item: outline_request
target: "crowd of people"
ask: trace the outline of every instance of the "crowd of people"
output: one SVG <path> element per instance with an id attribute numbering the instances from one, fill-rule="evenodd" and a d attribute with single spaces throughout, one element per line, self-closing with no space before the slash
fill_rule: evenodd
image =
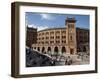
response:
<path id="1" fill-rule="evenodd" d="M 57 60 L 59 59 L 57 57 L 60 55 L 57 56 L 53 55 L 55 56 L 51 55 L 53 56 L 48 56 L 46 53 L 46 55 L 33 50 L 29 48 L 26 48 L 26 67 L 30 67 L 43 66 L 56 66 L 58 62 L 58 66 L 61 61 L 61 59 Z M 73 62 L 72 61 L 70 57 L 68 57 L 65 62 L 66 63 L 62 65 L 69 65 Z"/>
<path id="2" fill-rule="evenodd" d="M 30 67 L 43 66 L 50 66 L 63 65 L 71 65 L 75 62 L 71 56 L 67 56 L 67 57 L 63 54 L 58 54 L 58 53 L 51 55 L 47 53 L 44 54 L 34 50 L 30 48 L 26 48 L 26 67 Z M 77 58 L 80 58 L 82 61 L 84 57 L 82 55 L 78 55 Z M 88 58 L 87 55 L 86 58 Z"/>

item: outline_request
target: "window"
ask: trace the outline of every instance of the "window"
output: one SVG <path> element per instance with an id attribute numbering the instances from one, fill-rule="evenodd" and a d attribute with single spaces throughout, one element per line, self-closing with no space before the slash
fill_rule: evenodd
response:
<path id="1" fill-rule="evenodd" d="M 44 43 L 49 44 L 49 42 L 47 41 Z"/>
<path id="2" fill-rule="evenodd" d="M 62 43 L 66 43 L 65 39 L 63 42 L 62 40 Z"/>
<path id="3" fill-rule="evenodd" d="M 54 34 L 53 30 L 51 33 L 50 31 L 50 34 Z"/>
<path id="4" fill-rule="evenodd" d="M 66 37 L 67 36 L 62 36 L 62 39 L 65 39 Z"/>
<path id="5" fill-rule="evenodd" d="M 44 44 L 44 42 L 41 43 Z"/>
<path id="6" fill-rule="evenodd" d="M 67 31 L 63 31 L 61 32 L 65 34 L 66 32 Z"/>
<path id="7" fill-rule="evenodd" d="M 60 31 L 56 31 L 56 34 L 60 34 Z"/>
<path id="8" fill-rule="evenodd" d="M 46 37 L 46 39 L 49 39 L 49 37 Z"/>
<path id="9" fill-rule="evenodd" d="M 54 39 L 54 37 L 52 36 L 49 38 Z"/>
<path id="10" fill-rule="evenodd" d="M 41 36 L 41 33 L 39 33 L 39 36 Z"/>
<path id="11" fill-rule="evenodd" d="M 44 37 L 42 37 L 42 40 L 44 40 Z"/>
<path id="12" fill-rule="evenodd" d="M 50 44 L 54 43 L 54 41 L 50 41 Z"/>
<path id="13" fill-rule="evenodd" d="M 41 34 L 44 35 L 44 33 Z"/>
<path id="14" fill-rule="evenodd" d="M 38 39 L 41 40 L 41 38 Z"/>
<path id="15" fill-rule="evenodd" d="M 60 43 L 60 41 L 56 41 L 56 43 Z"/>
<path id="16" fill-rule="evenodd" d="M 74 24 L 68 24 L 68 28 L 73 28 L 74 26 Z"/>
<path id="17" fill-rule="evenodd" d="M 60 37 L 61 36 L 56 36 L 56 39 L 59 39 Z"/>
<path id="18" fill-rule="evenodd" d="M 70 36 L 70 40 L 72 40 L 72 36 Z"/>
<path id="19" fill-rule="evenodd" d="M 50 32 L 46 32 L 46 35 L 50 34 L 48 33 Z"/>
<path id="20" fill-rule="evenodd" d="M 66 41 L 63 42 L 66 43 Z"/>

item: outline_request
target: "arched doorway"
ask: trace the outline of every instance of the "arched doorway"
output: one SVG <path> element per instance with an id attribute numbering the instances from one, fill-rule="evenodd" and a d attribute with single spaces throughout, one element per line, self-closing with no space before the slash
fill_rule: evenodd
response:
<path id="1" fill-rule="evenodd" d="M 64 47 L 62 47 L 62 53 L 65 53 L 66 52 L 66 48 Z"/>
<path id="2" fill-rule="evenodd" d="M 55 47 L 54 50 L 54 52 L 58 53 L 58 47 Z"/>
<path id="3" fill-rule="evenodd" d="M 74 49 L 71 48 L 70 50 L 70 54 L 74 54 Z"/>
<path id="4" fill-rule="evenodd" d="M 45 48 L 43 46 L 42 48 L 42 52 L 44 53 L 45 52 Z"/>
<path id="5" fill-rule="evenodd" d="M 83 50 L 83 52 L 86 52 L 86 47 L 84 45 Z"/>
<path id="6" fill-rule="evenodd" d="M 48 50 L 46 51 L 50 52 L 51 51 L 51 47 L 48 47 Z"/>
<path id="7" fill-rule="evenodd" d="M 49 54 L 51 54 L 51 47 L 48 47 L 47 52 Z"/>
<path id="8" fill-rule="evenodd" d="M 40 51 L 40 47 L 38 47 L 38 51 Z"/>
<path id="9" fill-rule="evenodd" d="M 82 46 L 79 46 L 79 52 L 82 52 L 83 51 Z"/>
<path id="10" fill-rule="evenodd" d="M 33 48 L 36 49 L 36 47 Z"/>
<path id="11" fill-rule="evenodd" d="M 79 52 L 81 52 L 81 48 L 79 46 Z"/>

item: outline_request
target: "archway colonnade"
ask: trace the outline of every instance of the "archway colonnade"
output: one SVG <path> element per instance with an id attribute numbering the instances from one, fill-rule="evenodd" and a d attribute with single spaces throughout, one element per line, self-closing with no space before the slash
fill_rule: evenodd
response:
<path id="1" fill-rule="evenodd" d="M 57 53 L 67 53 L 67 46 L 44 46 L 46 47 L 42 46 L 43 47 L 38 46 L 40 47 L 34 47 L 32 48 L 42 53 L 52 53 L 50 54 Z"/>

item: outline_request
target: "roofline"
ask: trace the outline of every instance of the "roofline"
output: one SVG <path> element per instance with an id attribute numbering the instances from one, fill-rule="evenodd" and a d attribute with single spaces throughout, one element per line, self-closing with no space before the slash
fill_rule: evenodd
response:
<path id="1" fill-rule="evenodd" d="M 66 27 L 61 27 L 63 28 L 50 28 L 38 31 L 36 32 L 39 32 L 51 30 L 55 30 L 62 29 L 66 29 Z M 86 30 L 90 30 L 87 28 L 82 28 L 76 27 L 76 29 Z"/>
<path id="2" fill-rule="evenodd" d="M 61 27 L 63 28 L 59 27 L 61 28 L 49 28 L 42 30 L 36 32 L 40 32 L 50 30 L 55 30 L 62 29 L 66 29 L 66 27 Z"/>
<path id="3" fill-rule="evenodd" d="M 90 30 L 87 28 L 82 28 L 76 27 L 76 29 L 85 30 Z"/>

